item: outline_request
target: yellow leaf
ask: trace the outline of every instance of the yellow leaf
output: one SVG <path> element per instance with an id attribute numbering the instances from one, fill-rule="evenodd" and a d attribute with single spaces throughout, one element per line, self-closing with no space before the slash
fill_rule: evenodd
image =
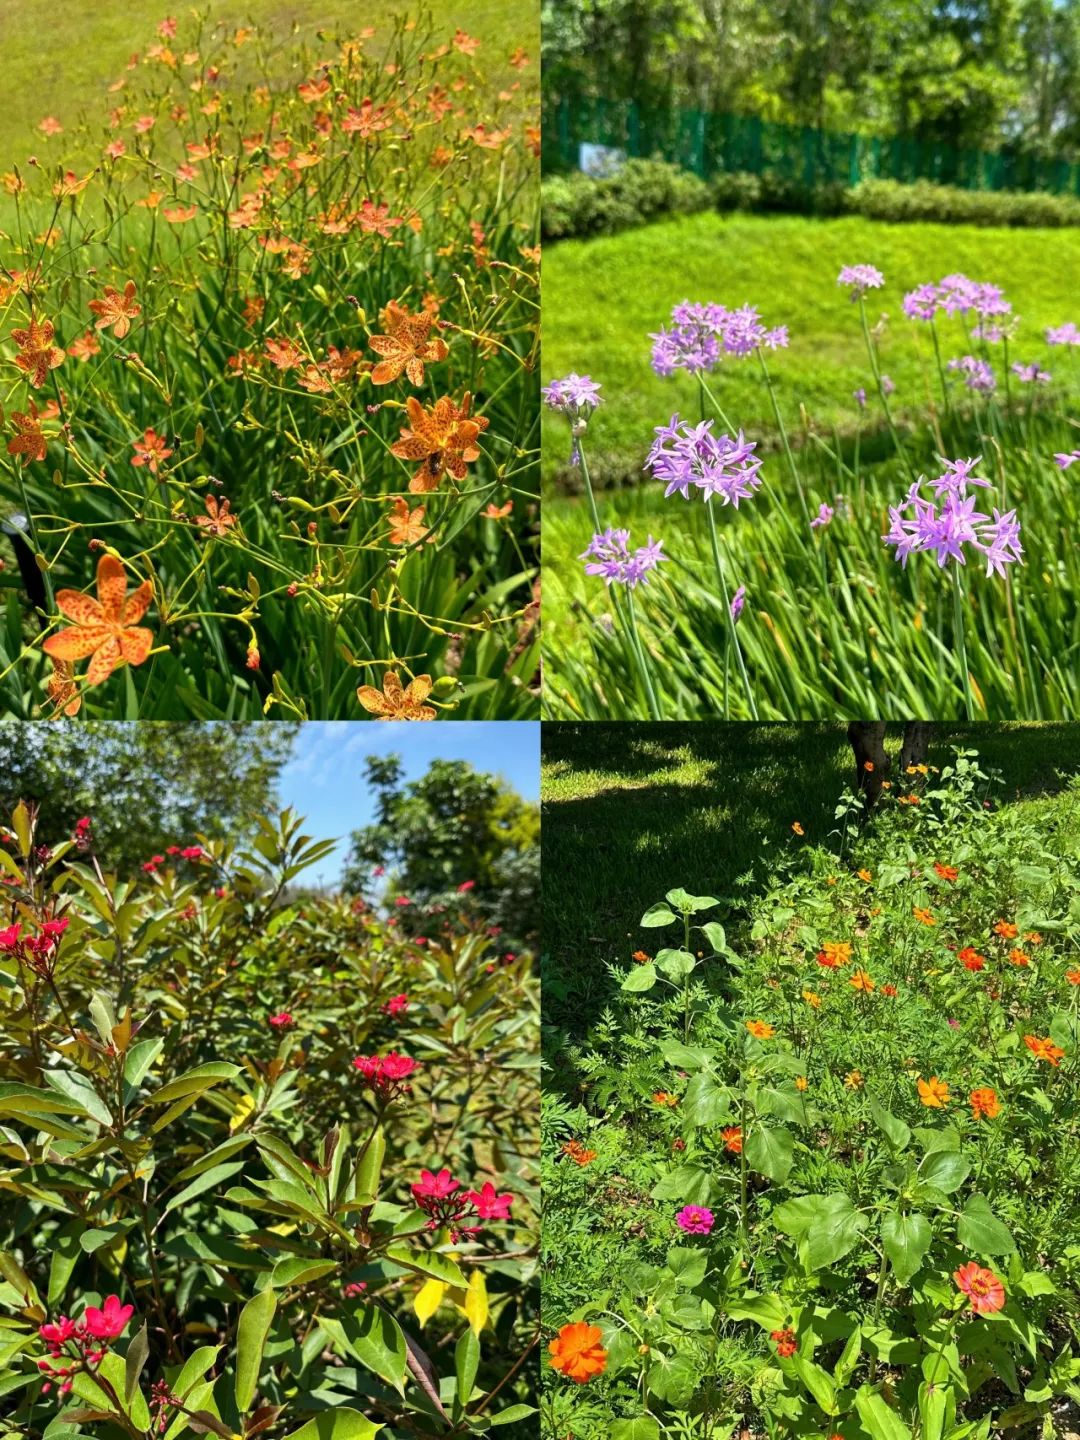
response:
<path id="1" fill-rule="evenodd" d="M 448 1287 L 445 1283 L 433 1278 L 428 1278 L 412 1300 L 413 1307 L 422 1328 L 434 1314 L 442 1302 Z"/>
<path id="2" fill-rule="evenodd" d="M 116 1026 L 112 1028 L 111 1033 L 113 1044 L 118 1054 L 124 1055 L 130 1042 L 132 1031 L 132 1015 L 130 1006 L 128 1006 L 122 1021 Z"/>
<path id="3" fill-rule="evenodd" d="M 244 1124 L 254 1110 L 255 1106 L 253 1098 L 247 1094 L 241 1094 L 230 1120 L 229 1131 L 234 1132 Z"/>
<path id="4" fill-rule="evenodd" d="M 466 1316 L 474 1333 L 478 1336 L 487 1323 L 489 1311 L 487 1291 L 483 1274 L 480 1269 L 475 1269 L 471 1272 L 464 1307 Z"/>

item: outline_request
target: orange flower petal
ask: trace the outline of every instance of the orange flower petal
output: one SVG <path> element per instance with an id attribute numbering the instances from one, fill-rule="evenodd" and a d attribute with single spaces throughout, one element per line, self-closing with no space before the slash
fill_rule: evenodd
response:
<path id="1" fill-rule="evenodd" d="M 110 634 L 95 652 L 86 673 L 86 684 L 96 685 L 104 682 L 110 677 L 120 660 L 121 647 L 119 638 L 115 635 Z"/>
<path id="2" fill-rule="evenodd" d="M 80 626 L 79 628 L 65 629 L 48 636 L 42 645 L 43 651 L 55 659 L 70 662 L 83 659 L 92 654 L 109 638 L 110 631 L 103 626 Z"/>

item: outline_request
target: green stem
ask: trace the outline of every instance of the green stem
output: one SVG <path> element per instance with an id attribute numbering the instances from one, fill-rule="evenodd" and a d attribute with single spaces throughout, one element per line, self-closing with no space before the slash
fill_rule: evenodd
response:
<path id="1" fill-rule="evenodd" d="M 640 640 L 636 624 L 633 590 L 628 587 L 626 592 L 627 606 L 627 622 L 645 691 L 651 719 L 658 720 L 663 719 L 658 703 L 645 653 Z"/>
<path id="2" fill-rule="evenodd" d="M 959 566 L 953 564 L 954 612 L 954 625 L 961 669 L 966 718 L 971 722 L 976 718 L 967 660 L 964 624 L 963 595 Z"/>
<path id="3" fill-rule="evenodd" d="M 718 531 L 712 503 L 707 500 L 705 506 L 707 512 L 713 557 L 720 587 L 729 640 L 729 645 L 735 656 L 751 716 L 755 721 L 759 718 L 752 688 L 750 684 L 737 634 L 735 621 L 732 615 L 724 568 L 720 549 Z M 728 719 L 726 695 L 724 718 Z"/>

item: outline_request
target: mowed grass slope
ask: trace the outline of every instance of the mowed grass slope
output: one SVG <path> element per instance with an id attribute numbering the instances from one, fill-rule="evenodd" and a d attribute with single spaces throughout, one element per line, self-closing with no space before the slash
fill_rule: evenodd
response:
<path id="1" fill-rule="evenodd" d="M 606 401 L 589 423 L 588 446 L 594 480 L 638 474 L 655 427 L 676 411 L 697 418 L 697 386 L 690 376 L 661 379 L 650 370 L 650 335 L 667 322 L 672 306 L 684 299 L 758 305 L 766 324 L 790 326 L 791 347 L 768 357 L 786 425 L 798 432 L 801 405 L 822 431 L 853 432 L 860 418 L 852 391 L 872 386 L 857 309 L 835 281 L 842 264 L 874 263 L 886 276 L 886 288 L 867 297 L 870 317 L 888 313 L 889 324 L 881 342 L 882 368 L 898 386 L 894 402 L 899 415 L 924 412 L 938 385 L 929 327 L 908 322 L 900 306 L 905 291 L 956 270 L 1003 286 L 1022 322 L 1009 359 L 1039 362 L 1080 392 L 1080 357 L 1044 345 L 1044 327 L 1080 317 L 1075 275 L 1080 274 L 1080 232 L 912 224 L 892 225 L 856 217 L 832 220 L 782 216 L 719 215 L 711 212 L 652 225 L 600 240 L 559 242 L 545 251 L 543 283 L 545 380 L 576 370 L 601 383 Z M 757 362 L 726 360 L 711 382 L 725 413 L 752 438 L 775 440 L 775 422 Z M 565 465 L 568 449 L 565 421 L 545 416 L 545 474 L 550 478 Z M 942 325 L 943 360 L 971 349 L 959 319 Z M 877 427 L 880 415 L 871 395 L 865 423 Z"/>
<path id="2" fill-rule="evenodd" d="M 600 1014 L 608 995 L 607 962 L 626 960 L 641 938 L 635 923 L 647 907 L 676 885 L 695 893 L 737 898 L 739 878 L 753 872 L 760 882 L 776 849 L 799 843 L 790 826 L 798 820 L 810 842 L 823 843 L 837 824 L 833 813 L 840 793 L 853 779 L 852 752 L 842 724 L 656 724 L 637 726 L 595 723 L 545 725 L 543 738 L 542 789 L 545 864 L 544 923 L 546 1017 L 572 1030 L 587 1028 Z M 1066 776 L 1080 772 L 1080 725 L 937 725 L 934 731 L 928 761 L 942 767 L 951 762 L 955 745 L 979 751 L 983 770 L 998 769 L 1006 788 L 994 792 L 1000 799 L 1069 809 L 1060 791 Z M 902 729 L 892 726 L 888 743 L 895 770 Z"/>
<path id="3" fill-rule="evenodd" d="M 3 48 L 5 103 L 0 112 L 0 164 L 5 168 L 34 154 L 41 162 L 66 162 L 72 158 L 64 135 L 48 140 L 36 131 L 41 119 L 52 114 L 70 129 L 84 108 L 104 117 L 107 86 L 122 76 L 131 54 L 148 43 L 158 22 L 171 14 L 181 19 L 190 13 L 191 5 L 115 0 L 0 0 L 0 39 Z M 432 8 L 437 31 L 450 35 L 458 26 L 483 42 L 476 61 L 489 73 L 494 88 L 519 80 L 535 92 L 539 74 L 539 10 L 528 0 L 440 0 Z M 346 36 L 373 25 L 378 35 L 390 36 L 393 17 L 411 7 L 374 0 L 216 0 L 195 7 L 213 22 L 239 26 L 254 23 L 286 38 L 295 24 L 309 34 L 314 46 L 318 28 Z M 525 48 L 533 64 L 521 73 L 509 67 L 509 57 L 518 46 Z"/>

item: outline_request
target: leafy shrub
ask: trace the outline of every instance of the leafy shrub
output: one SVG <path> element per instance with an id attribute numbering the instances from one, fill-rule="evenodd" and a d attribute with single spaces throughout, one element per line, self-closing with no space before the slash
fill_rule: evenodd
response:
<path id="1" fill-rule="evenodd" d="M 662 160 L 631 159 L 617 173 L 595 179 L 579 173 L 544 180 L 542 187 L 542 230 L 545 237 L 552 239 L 615 233 L 665 215 L 694 213 L 710 206 L 709 187 L 700 178 Z"/>
<path id="2" fill-rule="evenodd" d="M 543 1409 L 545 1434 L 653 1440 L 661 1434 L 725 1436 L 740 1428 L 776 1436 L 842 1435 L 847 1440 L 959 1440 L 1050 1420 L 1080 1380 L 1080 1177 L 1073 1159 L 1078 1111 L 1080 854 L 1061 834 L 1076 835 L 1080 788 L 1063 797 L 1058 819 L 1034 806 L 997 807 L 975 753 L 961 751 L 941 772 L 914 765 L 887 794 L 869 827 L 859 795 L 841 796 L 833 845 L 814 843 L 794 820 L 791 848 L 773 858 L 768 884 L 743 904 L 675 889 L 648 908 L 628 938 L 629 963 L 611 965 L 624 1001 L 597 1018 L 588 1043 L 576 1055 L 580 1103 L 545 1106 L 545 1232 L 545 1307 L 545 1321 L 556 1334 Z M 582 1276 L 573 1261 L 597 1247 L 607 1268 Z"/>
<path id="3" fill-rule="evenodd" d="M 922 181 L 909 185 L 887 180 L 865 180 L 848 192 L 848 205 L 851 210 L 870 218 L 896 222 L 928 222 L 990 226 L 1062 227 L 1080 225 L 1080 198 L 1041 192 L 982 191 L 935 185 Z"/>
<path id="4" fill-rule="evenodd" d="M 0 853 L 8 925 L 0 930 L 0 1115 L 5 1203 L 0 1224 L 3 1407 L 19 1434 L 112 1437 L 281 1434 L 306 1440 L 364 1440 L 390 1425 L 419 1436 L 513 1424 L 531 1414 L 528 1354 L 536 1326 L 532 1273 L 537 1197 L 533 1180 L 536 996 L 529 959 L 499 956 L 487 935 L 451 912 L 426 938 L 401 938 L 395 913 L 383 917 L 371 899 L 300 895 L 297 879 L 334 845 L 305 836 L 295 814 L 262 820 L 250 849 L 204 839 L 148 858 L 135 878 L 102 871 L 88 819 L 63 844 L 44 845 L 31 810 L 20 805 Z"/>

